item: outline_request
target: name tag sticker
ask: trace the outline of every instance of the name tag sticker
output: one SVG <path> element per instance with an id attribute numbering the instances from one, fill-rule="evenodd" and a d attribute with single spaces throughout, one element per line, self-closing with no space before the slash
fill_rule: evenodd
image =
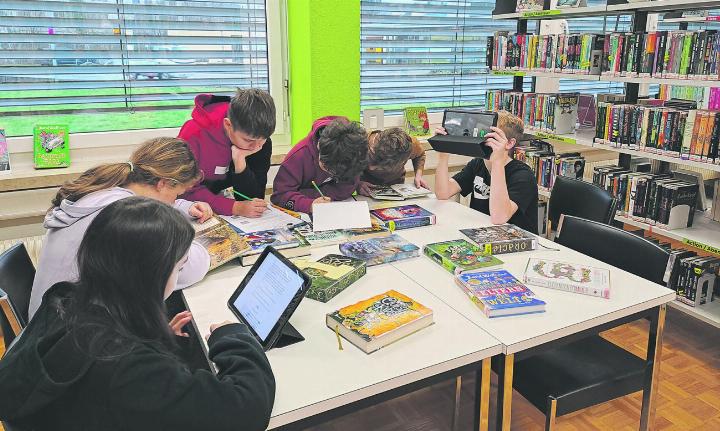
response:
<path id="1" fill-rule="evenodd" d="M 215 171 L 214 170 L 215 175 L 222 175 L 227 173 L 229 169 L 226 165 L 225 167 L 220 166 L 216 166 Z"/>

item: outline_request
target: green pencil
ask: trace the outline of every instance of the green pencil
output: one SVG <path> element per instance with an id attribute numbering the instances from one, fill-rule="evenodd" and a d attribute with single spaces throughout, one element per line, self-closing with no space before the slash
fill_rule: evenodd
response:
<path id="1" fill-rule="evenodd" d="M 244 199 L 249 201 L 253 200 L 253 199 L 241 193 L 234 190 L 232 190 L 233 193 L 239 196 Z"/>
<path id="2" fill-rule="evenodd" d="M 311 182 L 313 186 L 318 192 L 320 195 L 320 196 L 324 198 L 325 196 L 322 192 L 317 185 L 313 179 Z"/>

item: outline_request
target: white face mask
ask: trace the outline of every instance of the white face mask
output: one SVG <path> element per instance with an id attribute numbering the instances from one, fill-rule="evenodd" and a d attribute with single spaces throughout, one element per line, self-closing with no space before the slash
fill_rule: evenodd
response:
<path id="1" fill-rule="evenodd" d="M 186 253 L 176 264 L 170 276 L 167 281 L 164 293 L 164 299 L 167 299 L 177 287 L 177 283 L 179 272 L 184 264 L 188 261 L 188 254 Z"/>

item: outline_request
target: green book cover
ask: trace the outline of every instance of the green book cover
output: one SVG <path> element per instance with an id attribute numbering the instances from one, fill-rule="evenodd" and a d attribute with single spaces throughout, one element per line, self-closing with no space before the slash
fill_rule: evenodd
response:
<path id="1" fill-rule="evenodd" d="M 690 51 L 692 36 L 688 34 L 684 36 L 681 57 L 680 69 L 679 74 L 682 75 L 687 75 L 688 71 L 690 56 Z"/>
<path id="2" fill-rule="evenodd" d="M 67 125 L 39 125 L 34 128 L 33 154 L 34 156 L 34 167 L 38 169 L 64 167 L 70 166 L 69 129 Z"/>
<path id="3" fill-rule="evenodd" d="M 421 136 L 429 134 L 430 129 L 428 115 L 426 107 L 420 106 L 416 106 L 414 107 L 406 107 L 404 110 L 404 115 L 405 127 L 408 134 L 412 136 Z"/>
<path id="4" fill-rule="evenodd" d="M 455 274 L 482 269 L 493 266 L 502 264 L 503 262 L 497 258 L 489 254 L 485 253 L 484 249 L 473 244 L 465 240 L 462 239 L 428 244 L 423 248 L 423 253 L 429 257 L 448 271 Z"/>
<path id="5" fill-rule="evenodd" d="M 325 256 L 317 261 L 311 261 L 304 259 L 295 260 L 294 264 L 309 276 L 312 280 L 312 284 L 305 295 L 312 299 L 325 303 L 344 290 L 353 283 L 366 274 L 366 265 L 364 261 L 351 257 L 335 254 L 330 254 Z"/>

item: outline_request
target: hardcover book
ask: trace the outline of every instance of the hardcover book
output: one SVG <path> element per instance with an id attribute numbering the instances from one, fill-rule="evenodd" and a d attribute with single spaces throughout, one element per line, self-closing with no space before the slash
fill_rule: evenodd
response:
<path id="1" fill-rule="evenodd" d="M 10 164 L 10 157 L 9 150 L 6 138 L 5 130 L 0 127 L 0 174 L 6 173 L 10 173 L 11 169 Z"/>
<path id="2" fill-rule="evenodd" d="M 310 254 L 310 248 L 309 243 L 302 238 L 293 235 L 291 231 L 287 229 L 271 229 L 273 230 L 260 231 L 246 234 L 242 236 L 250 247 L 240 258 L 243 266 L 252 265 L 267 246 L 272 246 L 287 258 L 304 256 Z"/>
<path id="3" fill-rule="evenodd" d="M 326 323 L 329 328 L 342 336 L 366 353 L 371 353 L 420 330 L 433 323 L 433 311 L 412 299 L 393 290 L 384 293 L 345 307 L 326 315 Z"/>
<path id="4" fill-rule="evenodd" d="M 365 261 L 367 266 L 371 266 L 419 256 L 419 247 L 405 240 L 397 235 L 391 235 L 386 237 L 382 237 L 344 243 L 339 246 L 340 251 L 343 255 L 353 257 Z"/>
<path id="5" fill-rule="evenodd" d="M 314 232 L 311 224 L 306 223 L 292 228 L 292 231 L 295 236 L 299 236 L 303 238 L 313 247 L 319 247 L 338 244 L 347 241 L 347 236 L 344 230 L 333 230 L 318 232 Z"/>
<path id="6" fill-rule="evenodd" d="M 50 126 L 35 126 L 34 131 L 33 156 L 34 160 L 34 168 L 39 169 L 65 167 L 70 166 L 69 129 L 67 125 L 52 125 Z"/>
<path id="7" fill-rule="evenodd" d="M 418 188 L 410 184 L 394 184 L 389 186 L 373 185 L 370 189 L 370 197 L 377 200 L 399 201 L 421 197 L 425 196 L 432 193 L 431 191 L 424 188 Z"/>
<path id="8" fill-rule="evenodd" d="M 605 298 L 610 298 L 610 275 L 609 270 L 570 263 L 543 259 L 529 258 L 524 277 L 524 282 L 528 284 L 543 287 Z"/>
<path id="9" fill-rule="evenodd" d="M 499 254 L 535 250 L 537 247 L 537 237 L 531 233 L 511 224 L 505 224 L 469 229 L 462 229 L 459 231 L 484 250 L 485 254 L 491 254 L 495 255 Z"/>
<path id="10" fill-rule="evenodd" d="M 207 250 L 211 258 L 210 269 L 213 269 L 233 259 L 238 257 L 243 253 L 249 250 L 250 247 L 243 237 L 239 236 L 224 220 L 213 217 L 204 223 L 193 223 L 196 233 L 195 240 Z"/>
<path id="11" fill-rule="evenodd" d="M 461 239 L 428 244 L 423 248 L 423 252 L 434 261 L 450 272 L 456 274 L 467 272 L 476 271 L 485 268 L 502 264 L 503 262 L 497 258 L 488 254 L 481 248 L 472 244 L 465 240 Z"/>
<path id="12" fill-rule="evenodd" d="M 408 107 L 404 108 L 404 120 L 406 132 L 411 136 L 421 136 L 428 135 L 430 130 L 427 109 L 423 106 L 416 106 L 414 107 Z"/>
<path id="13" fill-rule="evenodd" d="M 293 262 L 296 266 L 308 275 L 312 280 L 312 284 L 305 295 L 312 299 L 322 302 L 327 302 L 360 278 L 366 274 L 366 265 L 364 261 L 350 257 L 336 254 L 329 254 L 317 261 L 312 261 L 305 259 L 298 259 Z"/>
<path id="14" fill-rule="evenodd" d="M 392 230 L 399 230 L 417 227 L 432 225 L 436 224 L 436 218 L 434 214 L 417 205 L 405 205 L 394 207 L 370 210 L 370 214 L 382 224 Z"/>
<path id="15" fill-rule="evenodd" d="M 495 270 L 461 274 L 456 277 L 456 282 L 470 298 L 482 311 L 487 317 L 494 317 L 544 312 L 546 303 L 535 297 L 533 292 L 508 272 L 504 270 Z"/>

